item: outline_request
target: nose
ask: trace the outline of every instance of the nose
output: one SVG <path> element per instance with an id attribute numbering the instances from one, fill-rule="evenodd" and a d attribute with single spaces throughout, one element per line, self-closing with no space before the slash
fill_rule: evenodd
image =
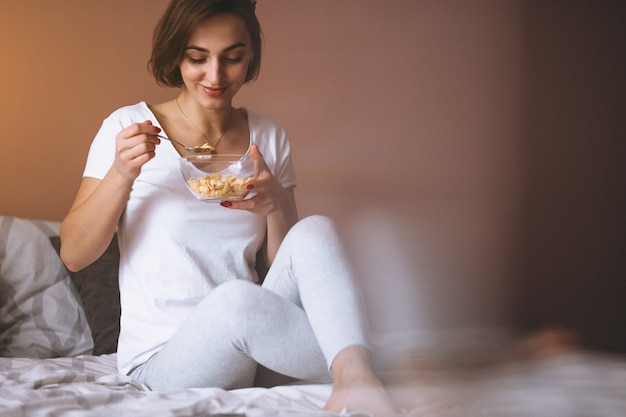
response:
<path id="1" fill-rule="evenodd" d="M 212 59 L 207 61 L 206 70 L 206 79 L 212 84 L 219 84 L 224 76 L 224 67 L 219 59 Z"/>

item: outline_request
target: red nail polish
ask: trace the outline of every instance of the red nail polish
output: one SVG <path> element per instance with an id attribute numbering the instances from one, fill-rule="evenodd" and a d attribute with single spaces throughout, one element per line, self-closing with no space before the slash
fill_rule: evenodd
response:
<path id="1" fill-rule="evenodd" d="M 156 126 L 155 125 L 155 130 L 156 128 L 158 134 L 159 133 L 163 130 L 162 129 Z"/>
<path id="2" fill-rule="evenodd" d="M 254 189 L 254 185 L 252 184 L 247 184 L 246 188 L 250 190 L 253 189 Z"/>
<path id="3" fill-rule="evenodd" d="M 219 203 L 221 204 L 220 205 L 224 207 L 232 207 L 232 203 L 229 201 L 223 201 Z"/>

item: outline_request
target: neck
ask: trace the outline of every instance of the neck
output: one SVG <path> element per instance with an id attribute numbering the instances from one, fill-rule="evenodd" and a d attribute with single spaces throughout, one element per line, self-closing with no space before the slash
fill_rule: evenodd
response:
<path id="1" fill-rule="evenodd" d="M 222 109 L 215 110 L 209 109 L 204 109 L 195 102 L 189 99 L 185 94 L 182 94 L 175 99 L 177 105 L 183 118 L 191 127 L 204 137 L 207 142 L 213 145 L 217 144 L 229 129 L 232 121 L 234 110 L 230 105 Z"/>

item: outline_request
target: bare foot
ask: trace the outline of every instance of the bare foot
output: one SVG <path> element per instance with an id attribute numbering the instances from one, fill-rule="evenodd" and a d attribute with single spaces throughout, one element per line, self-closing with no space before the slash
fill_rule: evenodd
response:
<path id="1" fill-rule="evenodd" d="M 368 382 L 360 381 L 348 387 L 340 387 L 334 386 L 328 401 L 323 410 L 330 411 L 339 412 L 345 409 L 352 411 L 366 411 L 372 413 L 376 416 L 385 417 L 389 417 L 399 415 L 399 411 L 380 381 L 372 381 Z"/>
<path id="2" fill-rule="evenodd" d="M 340 352 L 334 360 L 331 368 L 334 382 L 332 391 L 324 410 L 329 411 L 339 412 L 345 409 L 353 411 L 366 411 L 381 417 L 387 417 L 399 414 L 399 410 L 379 379 L 372 369 L 369 354 L 365 348 L 358 346 L 351 346 Z"/>

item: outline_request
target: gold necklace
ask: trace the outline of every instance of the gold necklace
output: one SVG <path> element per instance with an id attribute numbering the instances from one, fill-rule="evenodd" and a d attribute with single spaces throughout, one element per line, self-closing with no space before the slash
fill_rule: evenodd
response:
<path id="1" fill-rule="evenodd" d="M 202 149 L 211 153 L 212 154 L 217 154 L 216 148 L 218 144 L 224 136 L 229 129 L 233 114 L 232 107 L 230 112 L 228 121 L 225 129 L 217 140 L 213 146 L 210 141 L 204 131 L 202 130 L 194 124 L 184 111 L 178 100 L 178 97 L 176 97 L 175 101 L 181 113 L 186 120 L 197 132 L 201 134 L 207 143 L 201 146 Z"/>

